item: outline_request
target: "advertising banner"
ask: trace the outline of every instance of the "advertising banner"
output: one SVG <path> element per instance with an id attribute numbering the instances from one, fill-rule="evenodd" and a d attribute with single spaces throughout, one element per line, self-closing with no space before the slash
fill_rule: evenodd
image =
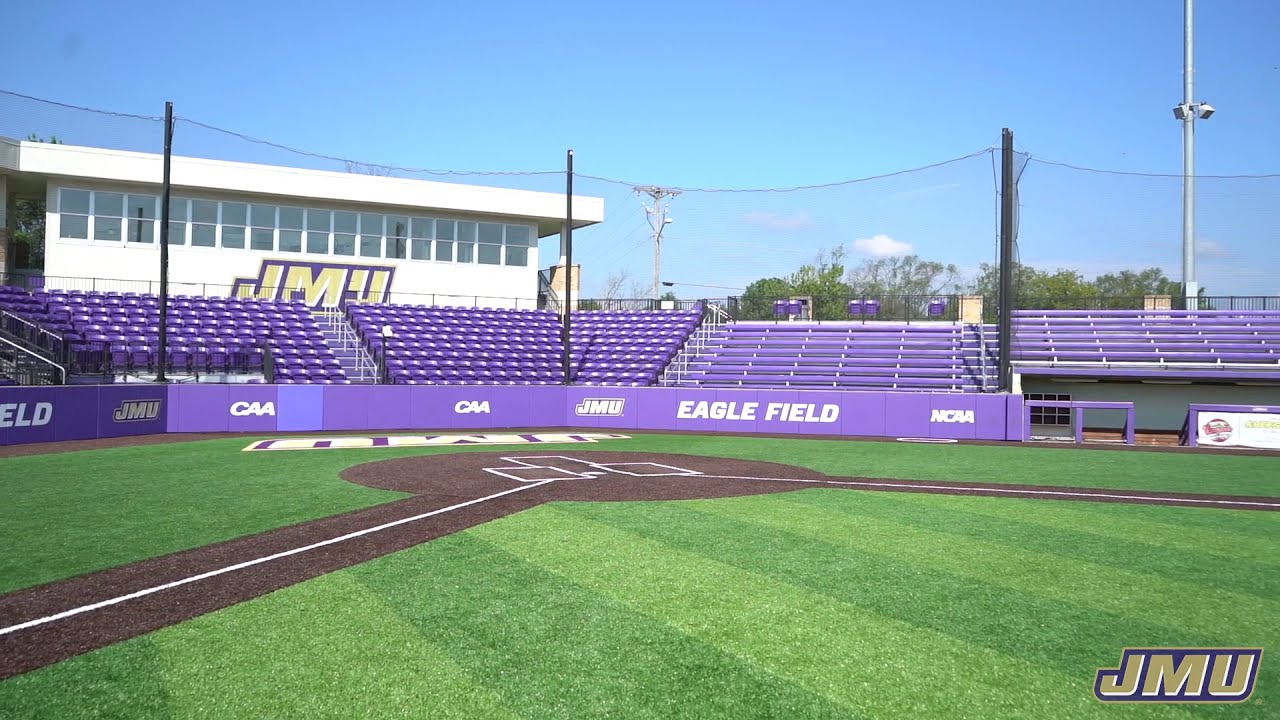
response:
<path id="1" fill-rule="evenodd" d="M 1280 449 L 1280 413 L 1265 413 L 1200 411 L 1196 420 L 1197 445 L 1201 447 L 1211 446 L 1222 447 L 1243 447 L 1265 449 Z"/>
<path id="2" fill-rule="evenodd" d="M 165 388 L 151 385 L 115 386 L 77 386 L 0 388 L 0 444 L 11 444 L 90 439 L 160 433 L 166 432 L 168 405 Z"/>

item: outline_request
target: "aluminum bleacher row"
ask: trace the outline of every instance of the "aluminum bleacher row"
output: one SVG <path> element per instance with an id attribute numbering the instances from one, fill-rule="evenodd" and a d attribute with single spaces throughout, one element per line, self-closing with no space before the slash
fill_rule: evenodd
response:
<path id="1" fill-rule="evenodd" d="M 557 315 L 549 310 L 484 309 L 382 304 L 353 304 L 348 309 L 353 326 L 375 357 L 384 356 L 389 381 L 399 384 L 561 384 L 564 379 L 561 326 Z M 575 384 L 650 386 L 699 322 L 700 310 L 684 311 L 645 311 L 631 312 L 581 311 L 573 313 L 570 371 Z M 380 335 L 385 326 L 392 334 L 385 339 Z"/>
<path id="2" fill-rule="evenodd" d="M 776 387 L 973 392 L 981 390 L 985 366 L 978 332 L 955 324 L 908 324 L 904 323 L 830 324 L 789 322 L 776 324 L 744 323 L 729 324 L 711 333 L 704 345 L 688 358 L 687 372 L 681 372 L 680 383 L 709 387 Z"/>
<path id="3" fill-rule="evenodd" d="M 1014 312 L 1014 344 L 1012 359 L 1019 372 L 1087 375 L 1144 376 L 1156 371 L 1163 376 L 1189 379 L 1228 378 L 1280 379 L 1280 311 L 1159 310 L 1155 311 L 1119 311 L 1027 310 Z"/>

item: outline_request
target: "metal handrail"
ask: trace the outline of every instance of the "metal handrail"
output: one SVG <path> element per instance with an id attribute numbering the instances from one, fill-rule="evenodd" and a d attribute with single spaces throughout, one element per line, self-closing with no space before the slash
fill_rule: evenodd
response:
<path id="1" fill-rule="evenodd" d="M 51 360 L 29 350 L 5 338 L 0 337 L 0 342 L 13 348 L 17 351 L 33 358 L 39 362 L 52 366 L 58 369 L 61 374 L 61 384 L 65 385 L 67 377 L 67 369 L 63 366 Z"/>

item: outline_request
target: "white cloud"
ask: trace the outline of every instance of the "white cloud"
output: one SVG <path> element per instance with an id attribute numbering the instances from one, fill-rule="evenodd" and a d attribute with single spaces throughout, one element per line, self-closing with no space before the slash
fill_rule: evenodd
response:
<path id="1" fill-rule="evenodd" d="M 1222 243 L 1212 239 L 1202 238 L 1196 240 L 1195 246 L 1197 254 L 1209 257 L 1224 257 L 1230 254 L 1226 246 Z"/>
<path id="2" fill-rule="evenodd" d="M 876 257 L 885 257 L 899 255 L 907 255 L 913 252 L 912 244 L 896 240 L 885 234 L 878 234 L 869 238 L 856 239 L 853 244 L 854 248 L 859 252 Z"/>
<path id="3" fill-rule="evenodd" d="M 752 211 L 746 214 L 743 219 L 748 223 L 774 230 L 803 230 L 815 227 L 814 222 L 805 211 L 789 216 L 777 213 Z"/>

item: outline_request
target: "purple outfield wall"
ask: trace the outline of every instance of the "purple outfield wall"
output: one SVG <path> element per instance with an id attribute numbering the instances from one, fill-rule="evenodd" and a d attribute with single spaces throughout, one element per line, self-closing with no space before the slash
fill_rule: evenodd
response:
<path id="1" fill-rule="evenodd" d="M 136 385 L 26 388 L 0 388 L 0 445 L 174 432 L 255 432 L 552 428 L 561 427 L 953 439 L 1022 440 L 1022 398 L 1018 395 L 762 390 L 516 386 L 183 385 Z"/>

